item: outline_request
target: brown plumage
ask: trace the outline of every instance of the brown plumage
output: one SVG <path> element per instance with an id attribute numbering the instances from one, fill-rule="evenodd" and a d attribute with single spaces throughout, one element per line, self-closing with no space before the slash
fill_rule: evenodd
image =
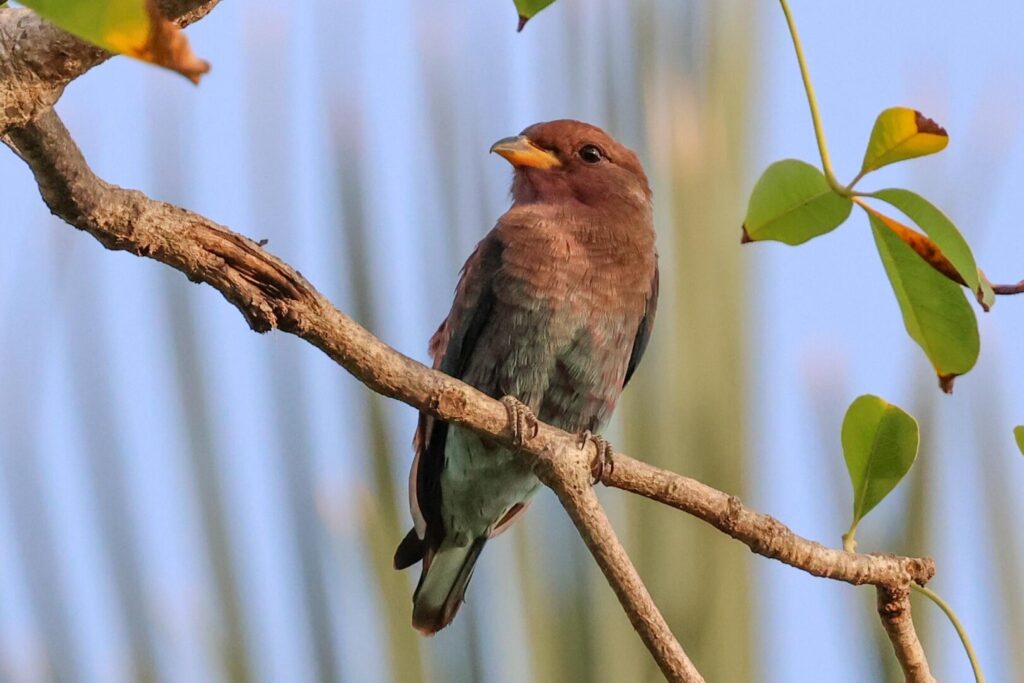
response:
<path id="1" fill-rule="evenodd" d="M 496 398 L 513 395 L 543 421 L 573 432 L 602 429 L 644 352 L 653 324 L 658 287 L 650 188 L 637 155 L 594 126 L 569 119 L 531 125 L 520 136 L 499 141 L 491 149 L 513 163 L 512 206 L 477 246 L 464 267 L 450 314 L 429 342 L 434 366 Z M 416 454 L 410 477 L 410 506 L 416 524 L 396 550 L 395 566 L 402 569 L 422 559 L 423 569 L 414 597 L 413 625 L 430 635 L 450 623 L 459 607 L 476 560 L 486 540 L 503 531 L 522 511 L 540 483 L 518 457 L 464 430 L 421 415 L 415 441 Z"/>

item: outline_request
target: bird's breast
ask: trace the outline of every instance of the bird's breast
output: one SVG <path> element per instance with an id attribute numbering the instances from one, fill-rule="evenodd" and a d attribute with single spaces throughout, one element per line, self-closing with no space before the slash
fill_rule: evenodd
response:
<path id="1" fill-rule="evenodd" d="M 494 395 L 511 394 L 525 402 L 545 421 L 571 431 L 599 428 L 608 418 L 621 391 L 634 340 L 650 294 L 654 260 L 634 250 L 617 251 L 600 244 L 590 245 L 558 233 L 537 235 L 531 240 L 522 239 L 504 249 L 502 266 L 493 283 L 497 307 L 482 340 L 484 353 L 474 359 L 469 379 Z"/>

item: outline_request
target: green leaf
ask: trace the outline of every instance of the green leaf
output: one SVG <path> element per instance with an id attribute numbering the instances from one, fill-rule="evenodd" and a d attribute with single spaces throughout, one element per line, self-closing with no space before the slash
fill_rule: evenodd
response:
<path id="1" fill-rule="evenodd" d="M 844 418 L 841 435 L 842 447 L 854 494 L 852 523 L 843 543 L 850 551 L 855 547 L 854 534 L 860 520 L 890 493 L 908 472 L 916 457 L 919 444 L 919 429 L 915 419 L 900 408 L 874 395 L 862 395 L 851 404 Z"/>
<path id="2" fill-rule="evenodd" d="M 527 22 L 531 19 L 539 12 L 552 4 L 556 0 L 514 0 L 519 17 L 518 31 L 522 31 Z"/>
<path id="3" fill-rule="evenodd" d="M 967 372 L 975 365 L 980 349 L 980 341 L 974 312 L 959 285 L 937 272 L 909 246 L 873 212 L 868 212 L 877 248 L 899 304 L 907 331 L 925 352 L 939 377 L 940 385 L 947 393 L 951 392 L 953 379 Z"/>
<path id="4" fill-rule="evenodd" d="M 939 152 L 948 145 L 948 133 L 932 120 L 924 116 L 918 111 L 903 107 L 894 107 L 883 111 L 877 118 L 871 133 L 862 165 L 861 176 L 886 165 L 901 161 Z"/>
<path id="5" fill-rule="evenodd" d="M 745 241 L 776 240 L 793 246 L 833 230 L 844 222 L 852 210 L 852 200 L 835 193 L 830 187 L 824 175 L 815 167 L 800 160 L 788 159 L 773 163 L 765 171 L 755 185 L 751 194 L 743 227 Z"/>
<path id="6" fill-rule="evenodd" d="M 1020 451 L 1024 454 L 1024 425 L 1014 427 L 1013 431 L 1016 442 L 1018 447 Z"/>
<path id="7" fill-rule="evenodd" d="M 952 221 L 940 210 L 923 197 L 909 190 L 893 188 L 878 191 L 870 195 L 888 203 L 901 211 L 923 230 L 935 243 L 946 258 L 952 264 L 973 294 L 982 290 L 978 268 L 969 246 Z"/>
<path id="8" fill-rule="evenodd" d="M 176 70 L 198 84 L 200 76 L 209 70 L 209 64 L 193 55 L 186 39 L 176 25 L 161 16 L 152 0 L 21 0 L 21 3 L 61 28 L 111 52 L 120 53 Z"/>

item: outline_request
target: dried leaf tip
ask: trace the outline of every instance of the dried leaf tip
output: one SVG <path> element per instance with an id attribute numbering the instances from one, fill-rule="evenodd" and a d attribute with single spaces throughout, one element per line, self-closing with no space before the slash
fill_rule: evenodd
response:
<path id="1" fill-rule="evenodd" d="M 975 294 L 976 299 L 983 311 L 983 312 L 988 313 L 991 309 L 991 305 L 988 300 L 986 294 L 983 287 L 979 287 Z"/>
<path id="2" fill-rule="evenodd" d="M 527 16 L 520 14 L 518 18 L 517 32 L 521 32 L 529 20 Z"/>
<path id="3" fill-rule="evenodd" d="M 947 131 L 932 119 L 925 116 L 919 111 L 915 111 L 915 123 L 919 132 L 938 135 L 948 137 Z"/>
<path id="4" fill-rule="evenodd" d="M 188 41 L 177 25 L 162 16 L 154 0 L 148 0 L 146 6 L 150 21 L 150 29 L 145 46 L 136 56 L 181 73 L 194 84 L 199 85 L 201 76 L 209 72 L 211 66 L 208 62 L 197 57 L 192 51 Z"/>

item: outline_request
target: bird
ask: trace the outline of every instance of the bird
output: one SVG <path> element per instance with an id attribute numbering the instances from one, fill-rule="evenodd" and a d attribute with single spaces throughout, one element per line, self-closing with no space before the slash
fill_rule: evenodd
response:
<path id="1" fill-rule="evenodd" d="M 489 149 L 512 164 L 511 206 L 475 248 L 462 269 L 450 311 L 428 344 L 434 367 L 505 403 L 516 444 L 522 445 L 539 420 L 596 442 L 600 457 L 611 457 L 610 445 L 596 434 L 607 424 L 622 391 L 637 368 L 651 337 L 659 286 L 651 189 L 638 156 L 596 125 L 563 119 L 533 124 L 516 136 L 499 140 Z M 409 479 L 410 510 L 415 524 L 394 552 L 394 567 L 400 570 L 422 561 L 421 575 L 413 596 L 412 625 L 424 635 L 431 635 L 453 622 L 484 544 L 510 526 L 522 513 L 540 484 L 523 457 L 466 429 L 421 413 L 414 439 L 414 456 Z"/>

